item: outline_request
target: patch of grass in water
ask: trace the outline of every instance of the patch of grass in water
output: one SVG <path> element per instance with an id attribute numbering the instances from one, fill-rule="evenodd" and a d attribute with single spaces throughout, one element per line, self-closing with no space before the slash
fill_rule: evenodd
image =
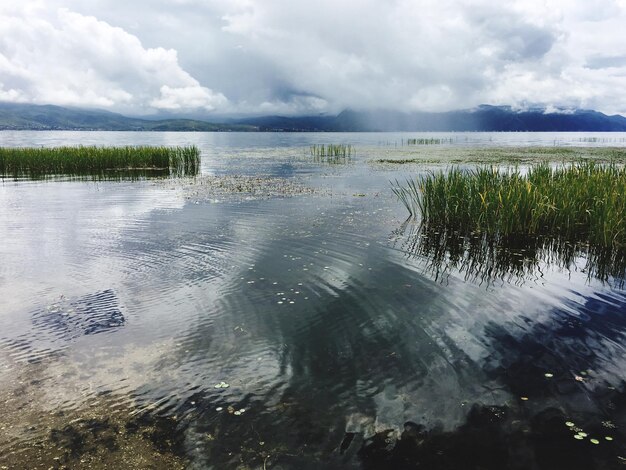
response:
<path id="1" fill-rule="evenodd" d="M 29 148 L 0 148 L 0 177 L 41 179 L 52 176 L 90 177 L 98 179 L 115 179 L 129 177 L 158 176 L 193 176 L 198 174 L 200 166 L 200 151 L 196 146 L 172 147 L 132 146 L 112 147 L 80 146 L 78 147 Z"/>
<path id="2" fill-rule="evenodd" d="M 352 145 L 346 144 L 327 144 L 329 145 L 321 144 L 322 145 L 315 144 L 310 147 L 310 153 L 313 158 L 314 156 L 315 161 L 330 163 L 344 163 L 350 160 L 353 154 L 355 153 Z"/>
<path id="3" fill-rule="evenodd" d="M 407 145 L 437 145 L 454 142 L 453 138 L 412 138 L 407 140 Z"/>
<path id="4" fill-rule="evenodd" d="M 495 237 L 524 236 L 549 236 L 602 246 L 626 247 L 626 169 L 613 164 L 605 165 L 584 162 L 555 168 L 545 164 L 534 165 L 523 175 L 518 169 L 502 170 L 495 167 L 483 167 L 467 170 L 453 168 L 448 171 L 430 172 L 416 179 L 409 180 L 404 184 L 394 183 L 393 192 L 406 207 L 411 217 L 421 216 L 423 222 L 432 225 L 439 225 L 448 230 L 464 234 L 475 233 L 485 233 Z"/>

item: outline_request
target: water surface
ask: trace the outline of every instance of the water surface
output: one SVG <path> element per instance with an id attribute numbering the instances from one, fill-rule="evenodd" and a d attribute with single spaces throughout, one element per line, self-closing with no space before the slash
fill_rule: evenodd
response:
<path id="1" fill-rule="evenodd" d="M 121 465 L 202 468 L 540 468 L 624 468 L 626 412 L 626 296 L 616 279 L 589 275 L 585 253 L 575 252 L 571 263 L 558 263 L 543 255 L 522 270 L 480 271 L 481 276 L 468 275 L 467 263 L 432 265 L 437 258 L 423 248 L 401 205 L 392 196 L 388 182 L 407 175 L 407 170 L 378 167 L 367 161 L 391 151 L 415 134 L 340 134 L 9 132 L 0 134 L 2 145 L 144 144 L 200 146 L 205 175 L 255 175 L 284 177 L 321 192 L 266 198 L 226 195 L 193 198 L 175 186 L 150 180 L 131 182 L 0 182 L 0 358 L 0 407 L 0 463 L 11 468 L 66 467 Z M 472 134 L 452 134 L 459 146 L 590 145 L 626 146 L 623 134 Z M 309 158 L 309 144 L 346 142 L 357 147 L 357 157 L 345 165 L 324 165 Z"/>

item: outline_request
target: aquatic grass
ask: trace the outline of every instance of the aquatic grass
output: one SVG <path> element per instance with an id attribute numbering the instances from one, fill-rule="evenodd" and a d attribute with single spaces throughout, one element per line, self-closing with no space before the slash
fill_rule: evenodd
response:
<path id="1" fill-rule="evenodd" d="M 420 189 L 418 185 L 418 181 L 414 179 L 408 179 L 403 187 L 396 179 L 392 186 L 392 191 L 398 199 L 406 208 L 408 210 L 411 217 L 415 217 L 421 209 L 422 198 L 420 193 Z"/>
<path id="2" fill-rule="evenodd" d="M 175 147 L 157 146 L 133 146 L 111 147 L 80 146 L 74 147 L 30 148 L 0 148 L 0 177 L 29 178 L 36 179 L 60 175 L 82 177 L 86 176 L 106 178 L 108 176 L 117 177 L 121 174 L 149 176 L 193 176 L 198 174 L 200 166 L 200 150 L 194 146 L 179 146 Z"/>
<path id="3" fill-rule="evenodd" d="M 407 140 L 407 145 L 439 145 L 447 143 L 452 143 L 455 141 L 451 138 L 412 138 Z"/>
<path id="4" fill-rule="evenodd" d="M 434 224 L 462 233 L 479 233 L 484 232 L 497 237 L 522 236 L 554 236 L 604 246 L 626 246 L 626 169 L 613 164 L 599 165 L 591 162 L 553 167 L 545 163 L 530 167 L 527 173 L 523 174 L 517 169 L 503 170 L 496 167 L 483 167 L 467 170 L 453 168 L 448 171 L 430 172 L 403 185 L 396 182 L 392 186 L 393 192 L 406 207 L 411 217 L 421 216 L 423 223 Z"/>
<path id="5" fill-rule="evenodd" d="M 348 157 L 352 155 L 353 149 L 352 145 L 346 144 L 330 144 L 326 145 L 322 144 L 321 145 L 315 144 L 310 147 L 311 155 L 318 156 L 335 156 Z"/>
<path id="6" fill-rule="evenodd" d="M 316 161 L 332 163 L 344 163 L 351 159 L 351 158 L 355 152 L 353 146 L 349 144 L 315 144 L 310 146 L 310 153 Z"/>

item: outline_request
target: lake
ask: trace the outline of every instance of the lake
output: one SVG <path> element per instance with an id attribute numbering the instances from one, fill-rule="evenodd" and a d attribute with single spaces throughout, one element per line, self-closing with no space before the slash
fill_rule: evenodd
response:
<path id="1" fill-rule="evenodd" d="M 420 151 L 451 156 L 469 149 L 541 146 L 577 147 L 626 146 L 625 133 L 185 133 L 95 132 L 0 132 L 1 146 L 114 145 L 196 145 L 202 152 L 203 185 L 188 180 L 92 181 L 0 181 L 0 464 L 10 468 L 265 468 L 589 469 L 626 468 L 626 296 L 619 276 L 605 275 L 604 262 L 573 251 L 566 262 L 548 251 L 527 264 L 528 254 L 509 253 L 494 265 L 469 253 L 460 263 L 438 255 L 442 241 L 425 239 L 391 191 L 391 183 L 425 170 L 412 166 L 375 164 L 374 159 L 412 155 L 407 139 L 424 136 L 446 141 L 440 145 L 420 146 Z M 350 143 L 357 153 L 349 160 L 335 165 L 310 157 L 311 144 Z M 282 188 L 247 192 L 232 189 L 242 186 L 259 187 L 263 178 Z"/>

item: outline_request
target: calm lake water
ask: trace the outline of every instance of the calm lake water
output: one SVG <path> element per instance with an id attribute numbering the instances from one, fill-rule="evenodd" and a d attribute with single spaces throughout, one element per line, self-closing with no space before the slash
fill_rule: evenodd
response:
<path id="1" fill-rule="evenodd" d="M 391 192 L 390 182 L 415 174 L 415 169 L 371 165 L 371 160 L 406 151 L 406 138 L 425 137 L 452 139 L 443 147 L 562 146 L 626 146 L 626 133 L 315 134 L 304 133 L 1 132 L 1 146 L 104 145 L 197 145 L 202 152 L 202 174 L 284 177 L 315 192 L 255 198 L 235 194 L 193 195 L 168 182 L 0 181 L 0 464 L 10 468 L 93 468 L 133 461 L 137 468 L 256 468 L 597 469 L 626 467 L 626 296 L 619 279 L 597 275 L 601 262 L 574 251 L 567 263 L 547 250 L 527 264 L 514 262 L 532 255 L 513 253 L 495 268 L 488 260 L 469 257 L 462 263 L 443 262 L 432 253 Z M 322 143 L 352 143 L 357 156 L 344 165 L 329 165 L 311 160 L 308 146 Z"/>

